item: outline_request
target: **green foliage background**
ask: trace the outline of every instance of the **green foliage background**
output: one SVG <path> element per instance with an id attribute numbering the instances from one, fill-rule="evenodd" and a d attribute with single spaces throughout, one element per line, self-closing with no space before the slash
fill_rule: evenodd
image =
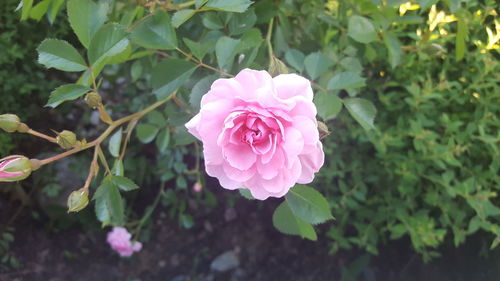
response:
<path id="1" fill-rule="evenodd" d="M 252 4 L 246 0 L 212 1 L 178 1 L 155 8 L 168 11 L 149 16 L 144 1 L 100 1 L 109 5 L 108 19 L 119 24 L 109 25 L 95 37 L 116 34 L 126 48 L 101 60 L 102 49 L 83 38 L 73 26 L 82 44 L 73 44 L 81 54 L 88 48 L 88 57 L 100 82 L 109 83 L 107 98 L 114 113 L 134 112 L 178 89 L 177 100 L 150 114 L 137 125 L 135 134 L 141 143 L 154 143 L 154 154 L 132 144 L 131 153 L 135 161 L 125 160 L 124 166 L 128 177 L 141 184 L 158 176 L 163 183 L 175 178 L 177 188 L 162 195 L 165 205 L 175 206 L 181 224 L 192 225 L 184 199 L 189 181 L 204 180 L 187 170 L 186 155 L 197 156 L 193 140 L 182 126 L 198 108 L 200 99 L 213 81 L 227 73 L 234 74 L 244 68 L 284 70 L 280 63 L 284 63 L 290 72 L 300 73 L 313 81 L 319 116 L 332 132 L 324 141 L 326 164 L 312 185 L 326 195 L 336 220 L 325 234 L 331 241 L 332 254 L 342 248 L 360 247 L 376 255 L 380 244 L 408 235 L 416 251 L 426 258 L 437 256 L 437 247 L 445 243 L 462 244 L 469 235 L 482 230 L 493 248 L 500 242 L 500 211 L 497 193 L 500 186 L 499 167 L 500 111 L 499 75 L 498 20 L 493 1 L 427 0 L 414 1 L 380 0 L 321 1 L 261 0 Z M 43 17 L 41 26 L 30 21 L 18 23 L 14 15 L 1 14 L 0 24 L 9 30 L 0 35 L 0 44 L 8 51 L 0 53 L 2 98 L 0 110 L 35 116 L 40 109 L 28 106 L 33 98 L 46 97 L 44 93 L 55 86 L 35 62 L 34 49 L 45 37 L 62 38 L 68 27 L 61 12 L 54 25 L 50 27 Z M 123 220 L 123 206 L 118 188 L 113 188 L 113 195 L 120 208 L 117 218 L 96 209 L 101 222 Z M 75 83 L 88 86 L 92 83 L 88 70 Z M 165 25 L 160 38 L 148 29 L 159 23 Z M 313 227 L 305 226 L 307 233 L 294 233 L 316 239 Z M 135 169 L 150 161 L 157 169 Z M 50 98 L 59 102 L 68 101 L 60 98 L 61 89 Z M 2 154 L 10 148 L 9 140 L 3 140 Z M 279 207 L 279 214 L 290 214 L 293 210 Z M 94 20 L 105 22 L 96 12 Z M 271 26 L 272 32 L 266 43 L 266 34 Z M 210 192 L 205 200 L 214 203 Z M 289 232 L 300 231 L 281 225 Z M 61 34 L 54 31 L 59 23 Z M 268 47 L 275 58 L 269 58 Z M 52 30 L 49 36 L 41 31 Z"/>
<path id="2" fill-rule="evenodd" d="M 14 112 L 24 120 L 35 116 L 41 111 L 40 106 L 44 105 L 49 94 L 58 83 L 54 76 L 47 73 L 42 66 L 36 63 L 37 56 L 36 48 L 45 37 L 58 37 L 67 36 L 70 30 L 65 20 L 60 16 L 52 26 L 48 21 L 32 22 L 20 22 L 19 14 L 13 12 L 20 1 L 14 0 L 6 0 L 2 5 L 2 11 L 0 15 L 0 93 L 1 100 L 0 105 L 0 113 Z M 21 140 L 20 135 L 0 134 L 0 154 L 5 155 L 15 148 L 15 143 Z"/>

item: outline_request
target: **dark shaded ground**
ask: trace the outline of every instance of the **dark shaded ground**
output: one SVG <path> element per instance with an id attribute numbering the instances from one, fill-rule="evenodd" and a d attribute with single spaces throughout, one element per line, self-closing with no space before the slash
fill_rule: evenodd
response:
<path id="1" fill-rule="evenodd" d="M 99 281 L 131 280 L 136 281 L 211 281 L 256 280 L 269 281 L 292 280 L 339 280 L 394 281 L 399 280 L 448 281 L 489 281 L 500 280 L 500 255 L 498 250 L 489 253 L 487 258 L 479 257 L 481 243 L 469 243 L 459 249 L 445 248 L 443 257 L 425 265 L 412 251 L 408 241 L 400 241 L 381 247 L 381 254 L 377 257 L 372 257 L 371 261 L 357 278 L 349 279 L 342 272 L 363 253 L 356 250 L 341 252 L 333 256 L 328 254 L 328 241 L 320 235 L 318 243 L 279 234 L 272 226 L 271 217 L 278 200 L 261 204 L 241 198 L 236 201 L 234 209 L 236 217 L 228 221 L 226 212 L 228 208 L 222 199 L 217 208 L 210 212 L 203 210 L 195 213 L 195 226 L 189 230 L 182 229 L 166 216 L 166 210 L 161 207 L 155 212 L 151 240 L 145 243 L 142 251 L 131 259 L 120 259 L 105 242 L 105 232 L 97 232 L 75 227 L 55 233 L 48 230 L 47 219 L 33 220 L 29 209 L 25 209 L 15 222 L 15 241 L 10 250 L 20 261 L 22 265 L 18 270 L 0 274 L 0 281 L 82 281 L 86 280 Z M 209 266 L 218 255 L 233 250 L 241 265 L 224 273 L 215 273 Z M 3 224 L 9 218 L 14 202 L 0 197 L 0 215 Z"/>

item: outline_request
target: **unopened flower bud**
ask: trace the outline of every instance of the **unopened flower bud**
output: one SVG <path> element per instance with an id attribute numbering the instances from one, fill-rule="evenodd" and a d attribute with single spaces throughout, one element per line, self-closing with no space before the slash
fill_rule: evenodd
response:
<path id="1" fill-rule="evenodd" d="M 65 130 L 60 133 L 58 133 L 58 135 L 56 139 L 57 140 L 57 144 L 64 149 L 69 149 L 73 147 L 76 144 L 77 140 L 76 136 L 73 132 Z"/>
<path id="2" fill-rule="evenodd" d="M 0 160 L 0 182 L 12 182 L 22 180 L 26 178 L 31 174 L 32 170 L 32 165 L 30 161 L 27 157 L 18 155 L 12 155 L 14 156 L 9 156 Z"/>
<path id="3" fill-rule="evenodd" d="M 95 109 L 95 108 L 99 107 L 102 103 L 102 99 L 100 95 L 98 93 L 94 92 L 89 92 L 85 97 L 85 101 L 90 107 Z"/>
<path id="4" fill-rule="evenodd" d="M 286 65 L 280 60 L 273 55 L 270 62 L 269 67 L 269 71 L 268 69 L 269 74 L 273 77 L 277 76 L 281 74 L 288 74 L 288 69 Z"/>
<path id="5" fill-rule="evenodd" d="M 320 139 L 322 139 L 326 137 L 331 133 L 328 128 L 326 124 L 324 122 L 318 121 L 317 120 L 318 126 L 318 127 Z"/>
<path id="6" fill-rule="evenodd" d="M 71 212 L 77 212 L 85 208 L 88 204 L 89 203 L 88 192 L 86 189 L 83 188 L 78 190 L 74 191 L 69 195 L 67 204 L 68 206 L 68 213 Z"/>
<path id="7" fill-rule="evenodd" d="M 13 114 L 3 114 L 1 115 L 0 116 L 0 128 L 5 131 L 11 133 L 16 131 L 21 123 L 19 117 Z"/>
<path id="8" fill-rule="evenodd" d="M 194 192 L 198 193 L 201 192 L 203 187 L 200 182 L 196 182 L 193 186 L 192 188 Z"/>

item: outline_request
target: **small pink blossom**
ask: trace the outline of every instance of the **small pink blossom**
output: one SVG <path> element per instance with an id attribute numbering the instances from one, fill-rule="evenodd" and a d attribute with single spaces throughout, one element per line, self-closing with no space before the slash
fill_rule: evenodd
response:
<path id="1" fill-rule="evenodd" d="M 282 197 L 297 183 L 303 184 L 310 183 L 324 162 L 324 154 L 319 137 L 316 117 L 317 111 L 313 101 L 313 93 L 310 81 L 296 74 L 283 74 L 272 78 L 268 72 L 244 69 L 232 79 L 217 79 L 212 85 L 210 91 L 202 97 L 200 112 L 186 124 L 189 132 L 203 142 L 203 150 L 206 170 L 208 175 L 218 178 L 222 188 L 231 189 L 248 188 L 254 198 L 263 200 L 269 197 Z"/>
<path id="2" fill-rule="evenodd" d="M 113 227 L 112 231 L 108 233 L 107 237 L 107 241 L 110 245 L 112 249 L 116 251 L 121 257 L 129 257 L 135 252 L 139 252 L 142 248 L 142 243 L 138 242 L 131 242 L 130 240 L 132 236 L 125 228 L 121 227 Z"/>
<path id="3" fill-rule="evenodd" d="M 202 191 L 203 187 L 202 186 L 199 182 L 196 182 L 193 186 L 192 188 L 194 192 L 198 193 Z"/>

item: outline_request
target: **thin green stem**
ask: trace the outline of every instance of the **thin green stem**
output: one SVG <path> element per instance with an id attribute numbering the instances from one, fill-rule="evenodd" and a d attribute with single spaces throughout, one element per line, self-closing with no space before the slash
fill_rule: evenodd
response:
<path id="1" fill-rule="evenodd" d="M 42 138 L 54 143 L 58 143 L 57 142 L 56 138 L 48 136 L 44 134 L 31 129 L 29 129 L 26 133 Z"/>
<path id="2" fill-rule="evenodd" d="M 95 76 L 91 67 L 89 67 L 88 70 L 89 70 L 92 81 L 93 88 L 96 93 L 98 90 L 97 85 L 95 80 Z"/>
<path id="3" fill-rule="evenodd" d="M 96 173 L 98 168 L 97 157 L 98 159 L 98 148 L 96 145 L 94 152 L 93 160 L 92 160 L 89 173 L 84 185 L 83 188 L 84 189 L 88 191 L 91 183 L 92 179 Z"/>
<path id="4" fill-rule="evenodd" d="M 176 48 L 176 50 L 186 57 L 188 59 L 196 63 L 198 66 L 206 68 L 216 72 L 224 76 L 228 77 L 232 77 L 234 76 L 222 70 L 211 66 L 204 63 L 196 58 L 191 54 L 179 48 Z M 168 55 L 162 52 L 158 52 L 160 54 L 165 55 L 169 56 Z"/>
<path id="5" fill-rule="evenodd" d="M 193 5 L 197 2 L 193 0 L 194 1 L 190 1 L 176 5 L 179 8 L 185 8 Z"/>
<path id="6" fill-rule="evenodd" d="M 108 175 L 112 175 L 111 169 L 110 169 L 105 157 L 103 153 L 101 147 L 100 149 L 100 145 L 97 145 L 96 148 L 97 152 L 98 150 L 98 155 L 101 162 L 105 168 Z"/>
<path id="7" fill-rule="evenodd" d="M 157 102 L 151 105 L 143 110 L 127 116 L 112 122 L 104 132 L 95 140 L 80 147 L 76 147 L 63 153 L 54 156 L 40 161 L 42 166 L 74 154 L 87 149 L 93 147 L 100 145 L 114 130 L 125 123 L 129 122 L 133 120 L 138 120 L 151 111 L 162 105 L 171 99 L 173 95 L 171 95 L 163 100 Z"/>
<path id="8" fill-rule="evenodd" d="M 127 134 L 123 143 L 123 147 L 121 153 L 119 157 L 119 160 L 122 161 L 125 155 L 128 143 L 131 136 L 131 134 L 137 123 L 137 120 L 132 120 L 129 124 L 127 128 Z"/>
<path id="9" fill-rule="evenodd" d="M 274 18 L 271 18 L 270 23 L 269 21 L 268 29 L 266 37 L 266 42 L 268 49 L 269 60 L 271 61 L 271 60 L 273 56 L 273 49 L 271 41 L 272 36 L 272 32 L 273 28 Z"/>

